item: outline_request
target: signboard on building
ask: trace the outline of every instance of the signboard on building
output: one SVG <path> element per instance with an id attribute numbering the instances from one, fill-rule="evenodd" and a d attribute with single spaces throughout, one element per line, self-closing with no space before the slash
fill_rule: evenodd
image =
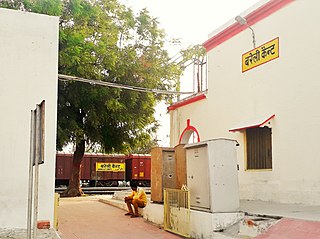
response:
<path id="1" fill-rule="evenodd" d="M 242 55 L 242 72 L 245 72 L 253 68 L 258 66 L 275 59 L 279 57 L 279 38 L 276 38 Z"/>
<path id="2" fill-rule="evenodd" d="M 124 172 L 125 170 L 125 163 L 117 163 L 101 162 L 97 162 L 96 165 L 96 171 L 105 171 L 120 172 Z"/>

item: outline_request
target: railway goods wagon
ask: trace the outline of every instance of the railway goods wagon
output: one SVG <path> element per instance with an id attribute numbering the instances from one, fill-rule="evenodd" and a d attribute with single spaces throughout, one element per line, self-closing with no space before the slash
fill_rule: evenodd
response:
<path id="1" fill-rule="evenodd" d="M 151 157 L 150 155 L 140 154 L 130 154 L 126 159 L 126 181 L 130 181 L 133 180 L 137 181 L 140 186 L 149 187 L 150 187 L 151 177 Z"/>
<path id="2" fill-rule="evenodd" d="M 150 186 L 151 172 L 151 155 L 144 155 L 134 154 L 130 155 L 116 154 L 116 155 L 85 153 L 80 169 L 80 177 L 82 185 L 99 186 L 119 186 L 119 182 L 127 182 L 131 180 L 135 180 L 142 186 Z M 56 156 L 56 187 L 64 185 L 68 185 L 72 171 L 73 159 L 73 154 L 57 153 Z"/>
<path id="3" fill-rule="evenodd" d="M 56 155 L 56 159 L 55 182 L 56 186 L 63 185 L 68 185 L 70 177 L 72 172 L 73 162 L 73 154 L 57 153 Z M 85 181 L 86 180 L 90 180 L 90 173 L 85 171 L 85 165 L 87 165 L 90 163 L 88 159 L 89 158 L 84 157 L 83 161 L 80 167 L 80 176 L 81 180 Z"/>
<path id="4" fill-rule="evenodd" d="M 89 158 L 90 166 L 90 186 L 118 186 L 118 181 L 125 181 L 125 163 L 126 155 L 97 155 L 91 154 L 93 155 L 86 155 L 87 158 Z"/>

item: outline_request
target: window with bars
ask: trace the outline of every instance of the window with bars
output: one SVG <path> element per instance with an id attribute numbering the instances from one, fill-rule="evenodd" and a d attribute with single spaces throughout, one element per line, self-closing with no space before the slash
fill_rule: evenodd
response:
<path id="1" fill-rule="evenodd" d="M 258 127 L 256 128 L 250 128 L 246 129 L 246 143 L 247 151 L 246 149 L 247 155 L 247 170 L 258 169 L 272 169 L 272 147 L 271 128 L 265 127 Z"/>

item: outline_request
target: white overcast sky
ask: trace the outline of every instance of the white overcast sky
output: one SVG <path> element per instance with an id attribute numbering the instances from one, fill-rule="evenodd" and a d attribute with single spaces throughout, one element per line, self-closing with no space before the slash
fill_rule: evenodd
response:
<path id="1" fill-rule="evenodd" d="M 197 44 L 201 44 L 208 40 L 208 35 L 251 7 L 256 4 L 260 0 L 121 0 L 122 3 L 131 8 L 136 12 L 146 7 L 150 14 L 150 15 L 157 18 L 161 26 L 170 38 L 179 38 L 183 44 L 184 47 Z M 169 123 L 170 121 L 165 104 L 160 104 L 157 108 L 156 118 L 159 120 L 162 126 L 158 132 L 158 138 L 160 141 L 160 146 L 169 146 L 169 139 L 170 127 Z M 190 77 L 187 72 L 182 80 L 181 91 L 188 91 L 192 90 L 192 72 Z"/>
<path id="2" fill-rule="evenodd" d="M 137 12 L 145 8 L 149 11 L 151 16 L 157 18 L 161 28 L 164 29 L 169 38 L 177 38 L 181 40 L 183 49 L 191 45 L 201 44 L 208 40 L 208 35 L 225 24 L 257 3 L 260 0 L 119 0 L 124 4 Z M 189 67 L 181 79 L 181 91 L 187 91 L 189 92 L 193 90 L 192 82 L 193 80 L 192 71 L 192 67 Z M 180 51 L 181 47 L 177 47 L 176 49 L 168 49 L 172 57 L 173 56 Z"/>
<path id="3" fill-rule="evenodd" d="M 208 34 L 226 23 L 258 2 L 260 0 L 120 0 L 126 5 L 136 11 L 147 8 L 151 15 L 157 18 L 161 26 L 166 32 L 169 37 L 177 38 L 181 38 L 186 45 L 195 44 L 200 44 L 207 40 Z"/>

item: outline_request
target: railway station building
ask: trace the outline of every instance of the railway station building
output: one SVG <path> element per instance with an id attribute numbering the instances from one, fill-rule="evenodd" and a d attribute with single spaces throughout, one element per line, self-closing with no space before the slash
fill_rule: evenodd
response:
<path id="1" fill-rule="evenodd" d="M 208 40 L 203 44 L 207 52 L 208 83 L 207 88 L 168 107 L 170 114 L 170 143 L 172 147 L 178 144 L 188 144 L 190 138 L 200 141 L 221 138 L 232 139 L 238 141 L 237 157 L 240 199 L 269 201 L 281 203 L 298 203 L 312 205 L 320 204 L 320 152 L 319 148 L 320 122 L 320 110 L 317 104 L 320 100 L 320 67 L 318 57 L 320 53 L 320 30 L 316 27 L 320 19 L 319 11 L 320 5 L 319 0 L 262 0 L 252 7 L 209 35 Z"/>
<path id="2" fill-rule="evenodd" d="M 0 101 L 1 119 L 0 130 L 1 134 L 0 143 L 0 177 L 1 185 L 0 208 L 0 228 L 27 229 L 28 194 L 31 118 L 31 111 L 44 100 L 45 101 L 44 134 L 43 143 L 44 163 L 39 166 L 39 185 L 38 220 L 44 220 L 49 221 L 52 228 L 54 217 L 54 187 L 56 128 L 58 56 L 58 17 L 55 17 L 0 8 Z"/>

